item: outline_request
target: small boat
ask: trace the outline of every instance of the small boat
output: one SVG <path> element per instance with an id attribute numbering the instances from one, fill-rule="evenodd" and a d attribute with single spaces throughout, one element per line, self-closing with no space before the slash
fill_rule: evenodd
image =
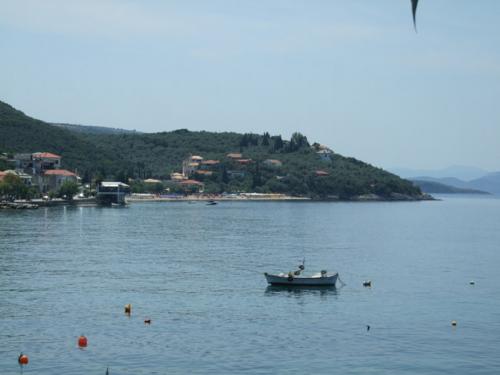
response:
<path id="1" fill-rule="evenodd" d="M 272 285 L 301 286 L 335 286 L 336 282 L 338 278 L 338 273 L 329 273 L 325 270 L 310 276 L 301 276 L 301 272 L 305 270 L 304 261 L 303 261 L 298 270 L 293 272 L 283 273 L 276 275 L 265 273 L 264 274 L 268 283 Z"/>
<path id="2" fill-rule="evenodd" d="M 217 205 L 217 201 L 216 203 L 214 200 L 210 200 L 205 204 L 208 205 Z"/>

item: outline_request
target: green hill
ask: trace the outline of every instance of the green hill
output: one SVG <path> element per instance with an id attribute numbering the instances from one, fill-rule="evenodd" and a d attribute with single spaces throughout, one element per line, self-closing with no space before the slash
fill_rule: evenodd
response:
<path id="1" fill-rule="evenodd" d="M 80 173 L 95 170 L 98 168 L 115 167 L 116 163 L 106 150 L 99 150 L 95 145 L 72 132 L 58 127 L 52 126 L 42 121 L 32 118 L 17 110 L 5 103 L 0 101 L 0 151 L 14 153 L 28 153 L 45 151 L 55 153 L 63 156 L 63 166 L 67 169 L 76 170 Z"/>
<path id="2" fill-rule="evenodd" d="M 60 154 L 63 158 L 63 168 L 77 169 L 86 181 L 96 175 L 123 180 L 129 178 L 153 178 L 166 179 L 172 171 L 180 171 L 182 162 L 190 154 L 200 155 L 207 159 L 220 160 L 220 164 L 213 171 L 212 176 L 194 176 L 203 181 L 208 191 L 221 192 L 253 191 L 260 192 L 275 192 L 309 196 L 321 198 L 337 196 L 341 199 L 350 199 L 362 195 L 377 195 L 387 199 L 419 199 L 423 197 L 419 188 L 395 175 L 355 159 L 334 153 L 326 160 L 322 160 L 317 152 L 320 148 L 318 144 L 310 145 L 305 136 L 295 133 L 290 140 L 284 140 L 279 136 L 231 133 L 195 132 L 184 130 L 156 133 L 112 132 L 85 130 L 85 128 L 59 127 L 32 118 L 0 101 L 0 151 L 11 153 L 45 151 Z M 244 158 L 253 160 L 246 166 L 225 157 L 230 152 L 242 153 Z M 267 166 L 266 159 L 280 160 L 282 166 Z"/>

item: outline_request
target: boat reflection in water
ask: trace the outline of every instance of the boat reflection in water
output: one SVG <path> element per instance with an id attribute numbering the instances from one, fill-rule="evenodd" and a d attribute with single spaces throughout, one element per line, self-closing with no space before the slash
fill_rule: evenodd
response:
<path id="1" fill-rule="evenodd" d="M 334 285 L 330 286 L 308 286 L 292 285 L 268 285 L 265 290 L 265 295 L 287 295 L 294 296 L 317 295 L 325 296 L 330 295 L 338 295 L 338 289 Z"/>

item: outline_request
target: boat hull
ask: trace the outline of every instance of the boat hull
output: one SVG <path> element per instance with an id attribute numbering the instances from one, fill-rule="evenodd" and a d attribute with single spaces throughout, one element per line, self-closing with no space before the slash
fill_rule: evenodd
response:
<path id="1" fill-rule="evenodd" d="M 328 275 L 319 277 L 296 277 L 290 278 L 286 275 L 284 276 L 267 274 L 266 272 L 265 276 L 268 283 L 272 285 L 302 286 L 335 286 L 338 277 L 338 273 Z"/>

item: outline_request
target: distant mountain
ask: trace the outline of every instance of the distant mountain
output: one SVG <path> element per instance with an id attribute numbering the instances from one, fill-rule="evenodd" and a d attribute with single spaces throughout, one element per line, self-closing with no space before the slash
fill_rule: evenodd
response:
<path id="1" fill-rule="evenodd" d="M 500 172 L 494 172 L 496 173 L 491 173 L 485 176 L 468 182 L 467 186 L 471 188 L 487 191 L 493 194 L 500 194 Z"/>
<path id="2" fill-rule="evenodd" d="M 80 125 L 61 123 L 51 123 L 49 124 L 58 127 L 75 132 L 79 133 L 100 135 L 98 134 L 121 134 L 142 133 L 135 130 L 129 130 L 117 128 L 104 127 L 100 126 Z"/>
<path id="3" fill-rule="evenodd" d="M 445 178 L 435 178 L 427 176 L 421 176 L 410 178 L 410 180 L 415 181 L 424 181 L 426 182 L 444 185 L 460 189 L 478 190 L 493 194 L 500 194 L 500 172 L 496 172 L 494 173 L 490 173 L 483 177 L 469 181 L 465 181 L 455 178 L 451 177 Z"/>
<path id="4" fill-rule="evenodd" d="M 431 178 L 440 179 L 444 178 L 453 177 L 460 180 L 467 181 L 480 178 L 491 172 L 489 172 L 480 168 L 468 166 L 451 166 L 446 168 L 435 170 L 418 169 L 400 168 L 388 168 L 389 171 L 404 178 L 417 178 L 417 176 L 425 176 Z"/>
<path id="5" fill-rule="evenodd" d="M 416 180 L 421 181 L 434 182 L 440 184 L 447 185 L 452 187 L 461 188 L 465 189 L 468 188 L 468 182 L 454 177 L 450 177 L 438 178 L 427 176 L 414 176 L 407 179 L 414 181 Z"/>
<path id="6" fill-rule="evenodd" d="M 410 180 L 424 192 L 432 194 L 491 194 L 484 191 L 474 189 L 460 188 L 433 181 L 422 180 L 414 179 Z"/>

